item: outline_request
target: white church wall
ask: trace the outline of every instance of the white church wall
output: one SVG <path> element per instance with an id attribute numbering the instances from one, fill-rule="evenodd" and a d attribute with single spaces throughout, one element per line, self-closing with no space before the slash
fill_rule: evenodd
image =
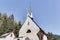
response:
<path id="1" fill-rule="evenodd" d="M 11 33 L 7 36 L 5 37 L 8 38 L 15 38 L 15 36 L 13 32 Z"/>
<path id="2" fill-rule="evenodd" d="M 44 35 L 43 38 L 43 40 L 48 40 L 46 35 Z"/>
<path id="3" fill-rule="evenodd" d="M 18 39 L 10 38 L 0 38 L 0 40 L 16 40 Z"/>
<path id="4" fill-rule="evenodd" d="M 38 36 L 37 35 L 37 34 L 39 31 L 40 30 L 32 20 L 28 17 L 27 18 L 27 19 L 21 28 L 19 32 L 19 37 L 23 36 L 24 38 L 22 40 L 26 38 L 24 37 L 28 37 L 32 40 L 39 40 Z M 29 28 L 31 31 L 31 33 L 26 33 Z M 29 21 L 29 26 L 28 24 Z"/>
<path id="5" fill-rule="evenodd" d="M 7 35 L 7 36 L 3 38 L 0 38 L 0 40 L 16 40 L 14 39 L 15 37 L 15 36 L 13 32 L 10 33 L 7 33 L 1 36 Z M 8 35 L 6 34 L 10 34 Z"/>

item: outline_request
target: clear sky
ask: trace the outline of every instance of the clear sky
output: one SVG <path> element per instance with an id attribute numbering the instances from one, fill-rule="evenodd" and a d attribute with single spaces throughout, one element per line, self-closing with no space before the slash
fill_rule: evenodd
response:
<path id="1" fill-rule="evenodd" d="M 25 20 L 26 16 L 28 12 L 29 6 L 31 6 L 32 11 L 34 19 L 39 26 L 46 32 L 53 32 L 51 33 L 60 35 L 60 0 L 0 0 L 0 12 L 3 13 L 7 13 L 8 16 L 12 14 L 14 15 L 15 19 L 15 21 L 21 21 L 22 24 Z"/>

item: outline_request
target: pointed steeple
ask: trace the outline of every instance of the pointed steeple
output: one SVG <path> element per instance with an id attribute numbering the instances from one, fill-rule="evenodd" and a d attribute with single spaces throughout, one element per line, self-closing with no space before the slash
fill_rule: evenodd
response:
<path id="1" fill-rule="evenodd" d="M 33 18 L 31 8 L 29 8 L 28 13 L 27 17 L 28 16 L 32 18 Z"/>

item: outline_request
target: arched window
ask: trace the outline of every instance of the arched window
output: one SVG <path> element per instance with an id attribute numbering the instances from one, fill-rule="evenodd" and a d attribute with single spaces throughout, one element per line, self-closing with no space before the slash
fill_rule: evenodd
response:
<path id="1" fill-rule="evenodd" d="M 31 33 L 31 30 L 29 29 L 28 28 L 27 33 Z"/>
<path id="2" fill-rule="evenodd" d="M 26 40 L 30 40 L 27 36 L 25 39 Z"/>

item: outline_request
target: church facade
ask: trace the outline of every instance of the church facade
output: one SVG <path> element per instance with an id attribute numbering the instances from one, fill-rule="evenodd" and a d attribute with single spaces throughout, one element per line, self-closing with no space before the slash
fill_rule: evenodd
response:
<path id="1" fill-rule="evenodd" d="M 45 32 L 40 28 L 34 20 L 33 18 L 31 9 L 29 9 L 28 14 L 24 23 L 19 31 L 19 36 L 20 37 L 16 38 L 13 32 L 7 33 L 1 36 L 0 35 L 0 40 L 48 40 L 48 39 Z"/>
<path id="2" fill-rule="evenodd" d="M 46 34 L 37 24 L 34 20 L 32 14 L 31 10 L 30 8 L 26 19 L 19 32 L 19 34 L 20 40 L 47 40 L 47 38 Z"/>

